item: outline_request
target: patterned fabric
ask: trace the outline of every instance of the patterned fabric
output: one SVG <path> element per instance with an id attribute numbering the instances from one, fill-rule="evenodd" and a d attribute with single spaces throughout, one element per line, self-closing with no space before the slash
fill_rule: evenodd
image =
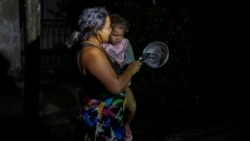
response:
<path id="1" fill-rule="evenodd" d="M 84 121 L 85 126 L 92 130 L 86 130 L 85 135 L 85 140 L 88 141 L 119 141 L 123 141 L 124 139 L 123 117 L 124 110 L 126 102 L 125 94 L 121 92 L 121 94 L 115 96 L 111 98 L 109 98 L 104 101 L 93 99 L 91 99 L 85 98 L 84 107 L 81 108 L 80 112 L 80 116 Z"/>

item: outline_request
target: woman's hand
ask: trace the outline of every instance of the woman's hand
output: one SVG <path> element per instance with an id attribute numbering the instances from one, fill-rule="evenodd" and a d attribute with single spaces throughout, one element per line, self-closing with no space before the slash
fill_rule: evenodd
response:
<path id="1" fill-rule="evenodd" d="M 128 64 L 127 68 L 132 74 L 133 75 L 137 73 L 137 71 L 138 73 L 141 67 L 142 63 L 143 62 L 138 61 L 140 60 L 136 60 L 134 61 L 129 64 Z"/>

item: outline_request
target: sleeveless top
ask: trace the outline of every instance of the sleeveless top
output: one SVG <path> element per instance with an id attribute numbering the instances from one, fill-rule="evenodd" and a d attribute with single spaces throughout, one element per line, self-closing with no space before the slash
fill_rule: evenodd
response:
<path id="1" fill-rule="evenodd" d="M 82 88 L 86 89 L 84 90 L 85 96 L 86 96 L 97 99 L 104 100 L 109 97 L 114 95 L 115 94 L 110 94 L 101 82 L 97 79 L 87 70 L 86 69 L 86 74 L 87 75 L 83 76 L 81 86 L 82 84 Z M 115 61 L 113 62 L 109 56 L 109 54 L 103 50 L 91 44 L 84 43 L 83 45 L 82 43 L 82 48 L 88 46 L 92 46 L 99 49 L 106 55 L 108 60 L 110 63 L 112 67 L 116 73 L 118 75 L 122 73 L 122 69 L 119 64 Z M 93 89 L 90 89 L 91 88 Z"/>
<path id="2" fill-rule="evenodd" d="M 118 94 L 111 94 L 98 79 L 95 78 L 90 72 L 86 70 L 86 74 L 83 79 L 84 80 L 82 84 L 83 90 L 79 92 L 79 97 L 81 105 L 79 116 L 80 120 L 82 120 L 82 126 L 84 130 L 81 133 L 81 139 L 84 140 L 97 141 L 101 140 L 110 141 L 116 140 L 117 141 L 124 141 L 124 135 L 123 114 L 125 109 L 126 101 L 126 95 L 124 91 Z M 100 49 L 102 51 L 106 54 L 107 58 L 114 70 L 117 74 L 121 74 L 122 70 L 119 64 L 115 62 L 113 62 L 106 52 Z M 94 46 L 90 44 L 83 44 L 82 47 L 89 46 Z"/>

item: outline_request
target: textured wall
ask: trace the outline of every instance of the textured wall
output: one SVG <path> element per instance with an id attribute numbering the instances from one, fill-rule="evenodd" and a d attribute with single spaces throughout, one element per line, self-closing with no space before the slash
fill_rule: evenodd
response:
<path id="1" fill-rule="evenodd" d="M 10 68 L 9 69 L 10 71 L 14 71 L 21 68 L 21 56 L 20 51 L 21 53 L 20 33 L 20 29 L 19 22 L 20 24 L 19 13 L 19 1 L 17 0 L 0 0 L 0 55 L 2 54 L 8 60 L 10 64 Z"/>
<path id="2" fill-rule="evenodd" d="M 29 44 L 34 41 L 38 38 L 40 37 L 40 33 L 41 13 L 41 9 L 40 0 L 25 0 L 26 10 L 26 14 L 25 12 L 26 18 L 26 28 L 25 26 L 26 30 L 26 40 L 27 44 Z"/>

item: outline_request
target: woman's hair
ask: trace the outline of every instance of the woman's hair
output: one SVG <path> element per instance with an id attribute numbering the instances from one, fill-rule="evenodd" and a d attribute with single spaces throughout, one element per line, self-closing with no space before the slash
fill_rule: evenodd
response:
<path id="1" fill-rule="evenodd" d="M 115 26 L 116 27 L 123 29 L 125 33 L 128 32 L 129 27 L 129 23 L 122 17 L 119 15 L 115 13 L 111 14 L 110 13 L 110 18 L 111 26 L 112 30 Z"/>
<path id="2" fill-rule="evenodd" d="M 70 48 L 76 44 L 80 43 L 81 41 L 89 39 L 91 35 L 97 36 L 98 35 L 98 31 L 104 28 L 105 22 L 105 20 L 108 15 L 108 13 L 105 7 L 91 7 L 93 8 L 88 8 L 84 9 L 80 16 L 77 24 L 77 28 L 66 40 L 65 45 L 69 48 Z"/>

